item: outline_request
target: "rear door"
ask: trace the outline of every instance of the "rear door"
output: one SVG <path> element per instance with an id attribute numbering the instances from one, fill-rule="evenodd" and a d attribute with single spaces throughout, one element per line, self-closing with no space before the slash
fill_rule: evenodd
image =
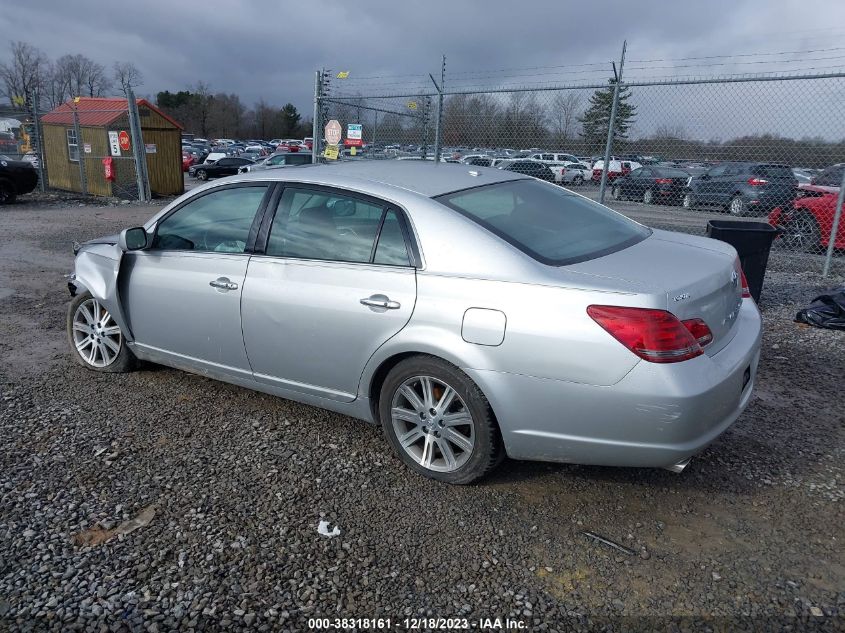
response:
<path id="1" fill-rule="evenodd" d="M 354 195 L 335 189 L 296 184 L 285 187 L 274 215 L 267 214 L 260 233 L 258 251 L 250 260 L 242 306 L 244 340 L 256 380 L 278 387 L 340 401 L 354 401 L 363 368 L 375 350 L 407 324 L 416 300 L 415 258 L 403 212 L 380 200 Z"/>

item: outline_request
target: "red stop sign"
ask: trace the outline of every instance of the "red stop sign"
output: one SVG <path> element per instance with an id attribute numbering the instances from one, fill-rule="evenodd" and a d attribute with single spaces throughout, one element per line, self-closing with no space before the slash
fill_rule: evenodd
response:
<path id="1" fill-rule="evenodd" d="M 121 131 L 118 136 L 119 140 L 119 145 L 122 151 L 129 151 L 130 147 L 130 138 L 128 132 L 124 131 Z"/>

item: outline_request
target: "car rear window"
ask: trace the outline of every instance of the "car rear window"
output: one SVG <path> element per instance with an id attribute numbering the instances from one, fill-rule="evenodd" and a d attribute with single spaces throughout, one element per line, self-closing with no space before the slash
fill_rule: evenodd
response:
<path id="1" fill-rule="evenodd" d="M 757 165 L 751 168 L 751 174 L 759 177 L 782 178 L 794 179 L 795 177 L 790 167 L 781 165 Z"/>
<path id="2" fill-rule="evenodd" d="M 459 191 L 436 197 L 438 201 L 464 215 L 541 263 L 558 266 L 582 262 L 621 250 L 641 241 L 651 234 L 650 230 L 599 204 L 558 187 L 533 180 L 518 180 Z"/>

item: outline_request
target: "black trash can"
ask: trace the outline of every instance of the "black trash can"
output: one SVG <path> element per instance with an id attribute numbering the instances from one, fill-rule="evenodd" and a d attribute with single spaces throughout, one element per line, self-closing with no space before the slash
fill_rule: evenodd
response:
<path id="1" fill-rule="evenodd" d="M 759 303 L 766 268 L 772 243 L 779 231 L 766 222 L 718 220 L 709 220 L 707 226 L 707 235 L 712 238 L 727 242 L 737 250 L 742 268 L 746 276 L 750 292 L 755 302 Z"/>

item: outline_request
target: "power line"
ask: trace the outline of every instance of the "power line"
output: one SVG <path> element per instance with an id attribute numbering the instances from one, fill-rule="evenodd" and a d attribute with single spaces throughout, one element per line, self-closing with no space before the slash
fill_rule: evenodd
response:
<path id="1" fill-rule="evenodd" d="M 630 60 L 631 63 L 644 63 L 663 62 L 719 59 L 745 57 L 769 56 L 825 52 L 838 51 L 844 51 L 845 47 L 834 47 L 832 48 L 815 49 L 791 51 L 765 52 L 706 56 L 675 58 L 665 58 L 646 60 Z"/>
<path id="2" fill-rule="evenodd" d="M 731 66 L 738 65 L 763 64 L 772 64 L 777 63 L 781 64 L 794 63 L 802 63 L 816 61 L 825 61 L 841 59 L 845 59 L 845 56 L 832 56 L 826 57 L 783 60 L 757 60 L 741 62 L 731 62 L 733 61 L 711 63 L 662 66 L 650 66 L 630 67 L 629 70 L 643 70 L 666 69 L 701 67 Z"/>

